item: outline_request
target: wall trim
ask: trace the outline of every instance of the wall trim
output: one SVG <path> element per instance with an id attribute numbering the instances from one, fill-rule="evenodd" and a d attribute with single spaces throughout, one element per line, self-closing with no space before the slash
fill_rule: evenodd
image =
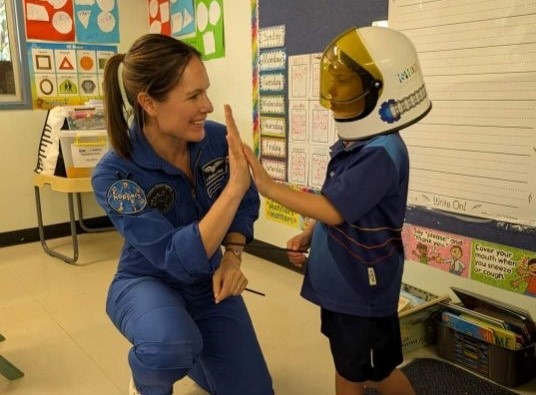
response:
<path id="1" fill-rule="evenodd" d="M 303 273 L 304 270 L 293 266 L 288 259 L 285 249 L 259 240 L 255 239 L 244 248 L 245 252 L 271 262 L 282 266 L 299 273 Z M 0 233 L 0 248 L 5 247 L 40 241 L 38 227 L 30 228 L 7 232 Z M 70 222 L 66 222 L 58 224 L 50 225 L 45 226 L 46 240 L 63 237 L 70 236 Z M 84 224 L 91 228 L 96 227 L 107 227 L 112 225 L 107 217 L 103 216 L 89 219 L 84 219 Z M 80 234 L 86 233 L 77 222 L 77 233 Z"/>
<path id="2" fill-rule="evenodd" d="M 16 245 L 40 241 L 38 227 L 30 228 L 7 232 L 0 233 L 0 248 Z M 47 240 L 71 235 L 69 222 L 62 223 L 51 225 L 46 225 L 44 228 L 45 235 Z M 105 216 L 88 219 L 84 219 L 84 224 L 88 227 L 104 227 L 111 226 L 111 221 Z M 86 233 L 77 222 L 77 233 L 79 234 Z"/>

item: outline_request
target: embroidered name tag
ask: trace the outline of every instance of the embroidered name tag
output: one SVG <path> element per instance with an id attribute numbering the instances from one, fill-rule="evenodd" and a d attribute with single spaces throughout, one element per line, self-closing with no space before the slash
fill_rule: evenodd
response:
<path id="1" fill-rule="evenodd" d="M 107 201 L 111 209 L 121 214 L 134 214 L 143 210 L 147 204 L 147 200 L 143 190 L 136 182 L 126 179 L 116 181 L 112 184 L 107 193 Z"/>
<path id="2" fill-rule="evenodd" d="M 220 192 L 223 186 L 223 181 L 228 171 L 226 158 L 217 158 L 203 166 L 202 171 L 203 176 L 206 189 L 209 196 L 213 198 Z"/>

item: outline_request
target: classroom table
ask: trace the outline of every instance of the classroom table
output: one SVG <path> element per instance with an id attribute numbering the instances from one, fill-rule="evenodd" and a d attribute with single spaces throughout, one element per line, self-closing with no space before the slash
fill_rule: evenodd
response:
<path id="1" fill-rule="evenodd" d="M 76 198 L 78 217 L 78 223 L 83 231 L 88 232 L 97 232 L 106 231 L 114 229 L 113 227 L 89 227 L 84 223 L 81 193 L 93 193 L 91 182 L 91 178 L 87 177 L 81 178 L 72 178 L 38 173 L 34 173 L 32 178 L 34 187 L 40 241 L 43 248 L 46 253 L 63 261 L 70 264 L 75 264 L 79 256 L 78 233 L 77 235 L 76 216 L 74 206 L 74 196 Z M 46 185 L 53 191 L 67 194 L 70 228 L 72 243 L 72 255 L 67 255 L 63 254 L 49 247 L 47 243 L 43 221 L 42 206 L 40 194 L 40 189 L 45 187 Z"/>

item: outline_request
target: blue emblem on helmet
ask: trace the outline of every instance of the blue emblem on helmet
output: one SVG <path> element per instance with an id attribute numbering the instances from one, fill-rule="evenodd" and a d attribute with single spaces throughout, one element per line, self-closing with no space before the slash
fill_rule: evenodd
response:
<path id="1" fill-rule="evenodd" d="M 121 214 L 134 214 L 143 210 L 147 204 L 147 200 L 143 190 L 136 182 L 126 179 L 115 181 L 108 190 L 107 197 L 108 205 L 115 211 Z"/>

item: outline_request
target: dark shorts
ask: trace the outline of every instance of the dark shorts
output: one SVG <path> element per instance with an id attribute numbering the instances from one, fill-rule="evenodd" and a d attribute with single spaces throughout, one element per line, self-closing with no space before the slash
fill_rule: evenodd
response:
<path id="1" fill-rule="evenodd" d="M 337 373 L 345 379 L 353 382 L 380 381 L 386 378 L 403 360 L 399 320 L 397 313 L 389 317 L 359 317 L 321 309 L 321 332 L 329 338 L 331 351 Z"/>

